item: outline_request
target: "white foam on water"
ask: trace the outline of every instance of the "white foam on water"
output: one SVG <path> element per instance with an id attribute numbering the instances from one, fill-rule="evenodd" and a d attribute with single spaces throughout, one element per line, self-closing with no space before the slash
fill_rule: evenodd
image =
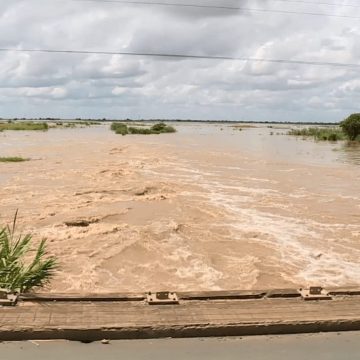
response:
<path id="1" fill-rule="evenodd" d="M 224 174 L 220 175 L 216 172 L 202 171 L 198 169 L 194 170 L 189 162 L 181 167 L 182 175 L 173 175 L 189 185 L 194 184 L 201 187 L 204 191 L 186 191 L 181 194 L 193 198 L 200 198 L 219 209 L 219 213 L 226 215 L 226 224 L 221 224 L 237 231 L 233 241 L 243 241 L 243 232 L 255 232 L 261 235 L 251 240 L 269 248 L 282 259 L 278 265 L 279 275 L 285 279 L 297 284 L 306 284 L 319 283 L 324 286 L 332 286 L 350 284 L 360 284 L 360 250 L 351 245 L 353 240 L 344 238 L 337 247 L 332 246 L 331 239 L 326 238 L 330 232 L 338 237 L 342 230 L 360 231 L 360 225 L 336 224 L 321 223 L 308 218 L 300 218 L 288 216 L 281 216 L 270 212 L 260 211 L 253 208 L 257 203 L 257 196 L 277 196 L 276 201 L 280 203 L 282 195 L 294 198 L 304 198 L 310 194 L 302 189 L 296 194 L 284 194 L 273 189 L 244 186 L 241 182 L 245 177 L 229 178 Z M 190 276 L 191 269 L 187 268 L 180 271 L 181 276 Z M 301 170 L 296 168 L 277 170 L 291 173 Z M 228 169 L 244 171 L 243 167 L 222 167 Z M 338 252 L 340 246 L 346 244 L 346 251 Z M 213 279 L 220 280 L 217 274 L 213 273 Z M 273 206 L 284 208 L 281 204 L 274 203 Z M 259 179 L 248 177 L 258 184 Z M 194 264 L 194 270 L 202 266 Z M 172 174 L 166 174 L 170 179 Z M 289 210 L 290 205 L 284 207 Z M 259 180 L 265 183 L 264 179 Z"/>
<path id="2" fill-rule="evenodd" d="M 253 182 L 256 181 L 254 182 L 269 183 L 274 184 L 278 184 L 278 181 L 276 181 L 268 179 L 259 178 L 251 177 L 245 177 L 246 180 L 249 180 Z"/>
<path id="3" fill-rule="evenodd" d="M 243 288 L 252 288 L 257 282 L 258 276 L 261 275 L 257 265 L 260 261 L 256 256 L 246 255 L 241 257 L 237 256 L 222 255 L 221 257 L 225 260 L 226 264 L 226 272 L 224 272 L 224 278 L 231 283 L 235 283 L 234 288 L 238 288 L 240 283 Z"/>
<path id="4" fill-rule="evenodd" d="M 172 250 L 169 253 L 168 258 L 176 263 L 176 270 L 175 275 L 183 280 L 187 279 L 192 281 L 196 280 L 203 288 L 207 288 L 213 290 L 220 290 L 220 287 L 216 283 L 223 278 L 223 273 L 209 264 L 205 255 L 194 253 L 192 249 L 185 242 L 180 236 L 172 235 L 168 243 Z"/>
<path id="5" fill-rule="evenodd" d="M 311 285 L 315 283 L 325 286 L 340 286 L 344 284 L 360 284 L 360 265 L 353 261 L 347 261 L 341 256 L 331 251 L 330 252 L 323 254 L 319 260 L 308 261 L 305 267 L 297 273 L 296 278 L 300 281 L 305 282 L 305 285 Z M 360 251 L 356 252 L 360 255 Z"/>
<path id="6" fill-rule="evenodd" d="M 317 282 L 325 286 L 332 286 L 348 284 L 360 284 L 360 264 L 357 260 L 360 256 L 360 250 L 349 246 L 349 251 L 353 260 L 346 259 L 346 254 L 339 254 L 329 247 L 329 242 L 323 238 L 322 231 L 344 229 L 349 226 L 345 224 L 337 224 L 331 225 L 318 223 L 314 221 L 306 221 L 262 212 L 252 209 L 240 207 L 235 197 L 212 194 L 212 202 L 226 210 L 233 221 L 229 225 L 240 231 L 250 231 L 259 232 L 267 235 L 265 240 L 260 236 L 255 241 L 265 244 L 281 255 L 281 266 L 286 270 L 281 272 L 283 277 L 288 280 L 299 284 Z M 343 243 L 352 243 L 348 240 L 344 239 Z M 316 258 L 316 254 L 322 254 L 321 258 Z"/>

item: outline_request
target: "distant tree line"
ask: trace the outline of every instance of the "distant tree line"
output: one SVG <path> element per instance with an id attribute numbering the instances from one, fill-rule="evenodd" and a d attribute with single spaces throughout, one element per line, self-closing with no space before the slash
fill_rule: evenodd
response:
<path id="1" fill-rule="evenodd" d="M 238 120 L 234 121 L 228 120 L 209 120 L 187 119 L 133 119 L 129 118 L 123 119 L 91 118 L 82 118 L 78 117 L 74 120 L 81 121 L 87 121 L 110 122 L 116 121 L 121 122 L 148 122 L 163 123 L 164 121 L 169 122 L 185 122 L 219 124 L 242 124 L 246 123 L 263 124 L 272 124 L 295 125 L 314 125 L 323 126 L 325 125 L 340 126 L 345 134 L 347 135 L 350 140 L 354 140 L 360 135 L 360 113 L 354 113 L 344 120 L 340 122 L 323 122 L 311 121 L 307 122 L 291 121 L 254 121 Z M 28 118 L 14 118 L 10 119 L 0 118 L 0 120 L 4 120 L 15 121 L 20 120 L 24 121 L 29 120 L 52 121 L 61 121 L 66 119 L 52 117 Z"/>

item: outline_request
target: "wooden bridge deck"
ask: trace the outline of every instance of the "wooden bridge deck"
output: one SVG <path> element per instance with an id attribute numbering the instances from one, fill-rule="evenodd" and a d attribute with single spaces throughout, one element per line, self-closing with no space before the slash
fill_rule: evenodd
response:
<path id="1" fill-rule="evenodd" d="M 267 292 L 223 292 L 179 293 L 180 303 L 176 305 L 147 305 L 142 294 L 123 295 L 119 294 L 105 295 L 44 295 L 24 297 L 15 307 L 0 307 L 0 340 L 51 339 L 63 339 L 89 341 L 101 339 L 124 339 L 170 337 L 188 337 L 273 334 L 330 331 L 360 330 L 360 289 L 345 290 L 336 289 L 332 300 L 312 301 L 305 301 L 292 290 Z"/>

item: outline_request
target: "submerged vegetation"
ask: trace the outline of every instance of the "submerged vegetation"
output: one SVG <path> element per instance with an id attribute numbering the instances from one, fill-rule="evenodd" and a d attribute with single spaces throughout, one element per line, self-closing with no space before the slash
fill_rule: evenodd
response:
<path id="1" fill-rule="evenodd" d="M 356 114 L 351 115 L 340 123 L 339 126 L 325 127 L 312 127 L 300 129 L 293 129 L 286 134 L 290 135 L 306 137 L 311 137 L 316 140 L 325 141 L 336 141 L 341 140 L 360 141 L 360 113 Z"/>
<path id="2" fill-rule="evenodd" d="M 136 134 L 149 135 L 153 134 L 172 133 L 176 132 L 175 128 L 166 124 L 162 122 L 154 125 L 149 128 L 128 126 L 127 124 L 121 123 L 115 123 L 115 122 L 111 124 L 111 130 L 115 132 L 117 134 L 125 135 L 130 134 Z"/>
<path id="3" fill-rule="evenodd" d="M 89 127 L 95 125 L 101 125 L 101 122 L 97 121 L 89 121 L 81 120 L 77 120 L 75 121 L 56 121 L 55 123 L 51 123 L 49 126 L 49 128 L 68 128 L 85 127 Z"/>
<path id="4" fill-rule="evenodd" d="M 25 121 L 27 122 L 22 121 L 18 122 L 12 121 L 11 121 L 4 123 L 0 123 L 0 132 L 5 130 L 24 131 L 44 131 L 48 130 L 49 126 L 46 122 L 37 122 Z"/>
<path id="5" fill-rule="evenodd" d="M 315 139 L 315 140 L 324 141 L 332 141 L 345 140 L 346 138 L 346 134 L 340 129 L 342 128 L 334 127 L 309 127 L 311 128 L 296 129 L 292 129 L 286 134 L 290 135 L 306 137 L 311 137 Z"/>
<path id="6" fill-rule="evenodd" d="M 49 120 L 49 122 L 44 121 L 40 122 L 34 121 L 10 120 L 6 122 L 4 121 L 0 122 L 0 131 L 8 131 L 15 130 L 22 131 L 47 131 L 48 129 L 61 128 L 89 127 L 95 125 L 99 125 L 102 123 L 98 121 L 87 121 L 83 120 L 67 121 L 55 121 Z"/>
<path id="7" fill-rule="evenodd" d="M 28 158 L 16 157 L 0 157 L 0 162 L 22 162 L 30 160 Z"/>
<path id="8" fill-rule="evenodd" d="M 232 128 L 236 130 L 240 130 L 240 131 L 244 129 L 257 128 L 258 126 L 250 124 L 239 124 L 235 125 L 232 125 Z"/>
<path id="9" fill-rule="evenodd" d="M 53 276 L 57 266 L 57 262 L 55 258 L 47 255 L 46 246 L 46 241 L 42 240 L 36 249 L 31 248 L 32 234 L 16 236 L 15 229 L 17 215 L 16 213 L 12 227 L 6 226 L 0 229 L 0 287 L 12 291 L 16 291 L 22 293 L 27 292 L 36 287 L 42 287 L 46 285 Z M 35 251 L 35 255 L 31 258 L 31 253 Z"/>

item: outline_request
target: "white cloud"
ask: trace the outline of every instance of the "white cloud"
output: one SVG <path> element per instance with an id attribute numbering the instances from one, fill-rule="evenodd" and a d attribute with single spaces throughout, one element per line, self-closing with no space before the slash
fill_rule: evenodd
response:
<path id="1" fill-rule="evenodd" d="M 1 117 L 12 116 L 117 117 L 151 117 L 221 119 L 338 121 L 357 108 L 360 98 L 360 71 L 355 69 L 260 62 L 167 59 L 123 56 L 25 53 L 2 53 L 0 55 L 0 87 Z M 147 6 L 86 2 L 33 0 L 4 0 L 0 5 L 0 47 L 179 53 L 206 55 L 222 55 L 259 58 L 358 63 L 360 58 L 360 23 L 354 19 L 279 14 L 238 12 L 172 7 Z M 285 4 L 260 0 L 253 2 L 229 0 L 229 5 L 276 9 L 351 14 L 351 9 L 300 4 Z M 224 4 L 220 1 L 187 0 L 183 3 Z"/>

